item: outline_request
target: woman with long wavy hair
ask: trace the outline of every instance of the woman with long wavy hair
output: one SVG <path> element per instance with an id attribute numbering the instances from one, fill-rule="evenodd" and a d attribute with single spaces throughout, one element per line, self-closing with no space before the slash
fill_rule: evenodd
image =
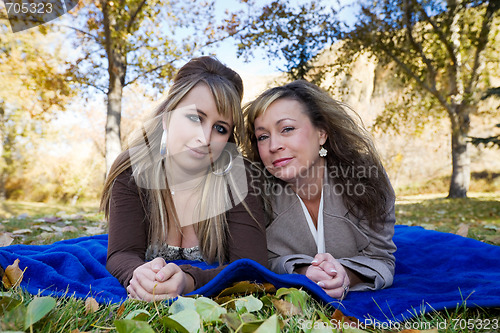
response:
<path id="1" fill-rule="evenodd" d="M 229 262 L 242 258 L 250 258 L 266 266 L 267 258 L 264 222 L 261 199 L 247 181 L 247 166 L 238 152 L 238 146 L 245 138 L 241 102 L 244 84 L 238 74 L 212 57 L 193 58 L 179 70 L 165 98 L 139 130 L 127 149 L 118 157 L 108 174 L 100 204 L 109 222 L 109 238 L 107 268 L 126 287 L 130 297 L 149 301 L 166 299 L 193 291 L 209 281 Z M 193 260 L 220 266 L 204 270 L 193 265 L 177 264 L 175 260 Z"/>
<path id="2" fill-rule="evenodd" d="M 318 87 L 305 81 L 301 80 L 267 90 L 244 108 L 244 113 L 247 118 L 247 134 L 251 140 L 246 147 L 246 152 L 250 159 L 261 165 L 268 177 L 264 191 L 270 203 L 272 220 L 267 227 L 267 239 L 270 268 L 278 273 L 297 273 L 304 274 L 319 285 L 332 297 L 344 298 L 349 290 L 372 290 L 390 286 L 393 280 L 395 261 L 393 253 L 396 249 L 392 240 L 395 220 L 395 195 L 372 141 L 367 133 L 347 106 L 333 99 Z"/>

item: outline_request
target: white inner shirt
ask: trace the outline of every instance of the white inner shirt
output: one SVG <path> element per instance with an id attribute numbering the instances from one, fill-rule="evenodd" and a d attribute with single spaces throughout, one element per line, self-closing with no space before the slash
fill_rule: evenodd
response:
<path id="1" fill-rule="evenodd" d="M 323 190 L 322 188 L 318 215 L 317 224 L 317 230 L 311 216 L 308 211 L 306 206 L 300 197 L 297 195 L 299 199 L 310 230 L 316 243 L 317 247 L 317 253 L 326 253 L 325 244 L 324 228 L 323 217 Z"/>

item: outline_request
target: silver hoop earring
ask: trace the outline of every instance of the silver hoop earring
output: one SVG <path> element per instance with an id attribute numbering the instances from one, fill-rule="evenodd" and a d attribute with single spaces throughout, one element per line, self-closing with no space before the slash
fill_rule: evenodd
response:
<path id="1" fill-rule="evenodd" d="M 160 149 L 160 155 L 163 157 L 167 156 L 167 131 L 165 130 L 163 130 L 163 133 L 161 138 Z"/>
<path id="2" fill-rule="evenodd" d="M 233 157 L 231 153 L 229 151 L 225 150 L 222 152 L 226 152 L 229 156 L 229 162 L 225 169 L 224 170 L 219 172 L 212 170 L 212 173 L 216 176 L 223 176 L 227 174 L 232 168 L 233 161 Z"/>
<path id="3" fill-rule="evenodd" d="M 326 156 L 328 151 L 322 146 L 321 145 L 321 149 L 319 151 L 319 156 L 324 157 Z"/>

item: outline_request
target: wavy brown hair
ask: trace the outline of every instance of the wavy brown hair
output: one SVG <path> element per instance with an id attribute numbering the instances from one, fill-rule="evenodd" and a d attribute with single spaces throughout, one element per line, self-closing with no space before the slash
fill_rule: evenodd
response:
<path id="1" fill-rule="evenodd" d="M 328 138 L 323 146 L 327 149 L 326 163 L 330 175 L 334 175 L 334 181 L 346 188 L 350 184 L 354 187 L 359 184 L 365 189 L 364 194 L 360 195 L 347 191 L 343 191 L 343 200 L 350 213 L 358 217 L 367 219 L 371 227 L 375 229 L 375 224 L 384 221 L 389 209 L 388 205 L 394 197 L 394 193 L 383 167 L 379 156 L 370 135 L 364 128 L 358 115 L 346 105 L 333 99 L 330 95 L 315 85 L 303 80 L 298 80 L 285 85 L 272 88 L 264 92 L 253 101 L 247 104 L 244 108 L 247 135 L 250 140 L 244 146 L 245 154 L 253 161 L 263 165 L 258 152 L 257 141 L 254 128 L 255 119 L 264 113 L 273 102 L 280 99 L 288 99 L 297 101 L 302 104 L 307 115 L 316 128 L 326 131 Z M 352 170 L 353 167 L 359 170 L 369 170 L 369 173 L 353 172 L 331 172 L 335 170 Z M 377 172 L 375 177 L 370 173 L 374 168 Z M 274 181 L 280 181 L 274 177 L 269 176 Z"/>
<path id="2" fill-rule="evenodd" d="M 112 189 L 116 178 L 132 166 L 131 155 L 134 154 L 134 177 L 148 184 L 140 189 L 141 200 L 150 223 L 149 238 L 150 244 L 157 245 L 166 239 L 167 226 L 171 223 L 180 230 L 180 224 L 166 177 L 164 159 L 158 159 L 152 164 L 151 152 L 159 154 L 160 144 L 163 128 L 161 118 L 164 113 L 172 111 L 194 86 L 201 83 L 206 85 L 210 90 L 215 100 L 218 112 L 225 117 L 232 116 L 234 128 L 228 141 L 238 145 L 244 140 L 245 132 L 241 104 L 243 93 L 243 84 L 239 75 L 213 57 L 206 56 L 192 59 L 181 68 L 173 79 L 173 83 L 166 96 L 153 113 L 151 121 L 147 122 L 134 140 L 129 144 L 129 148 L 118 157 L 110 169 L 104 185 L 100 206 L 109 221 Z M 201 252 L 205 260 L 210 263 L 216 261 L 223 262 L 227 261 L 227 222 L 225 214 L 220 214 L 199 223 L 196 230 Z M 231 181 L 230 177 L 216 177 L 208 173 L 209 185 L 203 187 L 200 205 L 201 209 L 212 209 L 216 212 L 219 207 L 227 207 L 227 200 L 223 190 L 227 183 Z"/>

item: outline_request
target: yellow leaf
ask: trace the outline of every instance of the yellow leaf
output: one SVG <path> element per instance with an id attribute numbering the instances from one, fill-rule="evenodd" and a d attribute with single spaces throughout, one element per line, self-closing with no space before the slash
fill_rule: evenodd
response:
<path id="1" fill-rule="evenodd" d="M 85 312 L 86 314 L 93 313 L 97 311 L 99 307 L 99 305 L 95 299 L 91 297 L 88 297 L 85 302 Z"/>
<path id="2" fill-rule="evenodd" d="M 13 264 L 8 266 L 5 270 L 3 278 L 2 277 L 2 282 L 5 288 L 8 289 L 17 288 L 20 284 L 23 278 L 23 272 L 19 267 L 19 259 L 16 259 Z"/>

